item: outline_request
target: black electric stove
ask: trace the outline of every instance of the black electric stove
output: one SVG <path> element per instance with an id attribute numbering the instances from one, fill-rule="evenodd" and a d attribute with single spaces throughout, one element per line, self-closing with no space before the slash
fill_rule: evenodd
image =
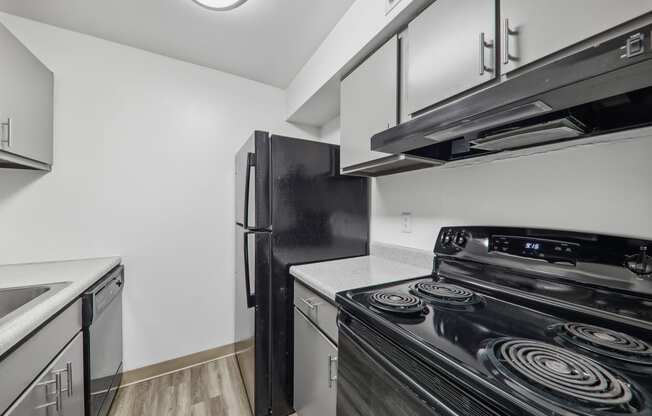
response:
<path id="1" fill-rule="evenodd" d="M 341 292 L 336 297 L 340 306 L 339 329 L 338 416 L 429 415 L 652 415 L 652 259 L 646 252 L 649 242 L 635 239 L 535 229 L 480 227 L 446 227 L 439 234 L 435 248 L 433 275 L 411 281 Z"/>

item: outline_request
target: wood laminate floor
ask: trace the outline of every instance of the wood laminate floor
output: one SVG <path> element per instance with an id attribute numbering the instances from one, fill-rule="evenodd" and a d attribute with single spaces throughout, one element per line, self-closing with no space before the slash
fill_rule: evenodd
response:
<path id="1" fill-rule="evenodd" d="M 111 411 L 110 416 L 251 416 L 250 408 L 247 401 L 243 384 L 236 361 L 233 355 L 197 366 L 128 386 L 120 389 L 117 395 Z"/>

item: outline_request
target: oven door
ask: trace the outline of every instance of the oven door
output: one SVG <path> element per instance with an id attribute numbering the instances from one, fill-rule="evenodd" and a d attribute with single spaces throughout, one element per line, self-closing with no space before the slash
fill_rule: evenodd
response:
<path id="1" fill-rule="evenodd" d="M 339 324 L 337 406 L 337 416 L 459 416 L 422 388 L 376 350 L 340 320 Z"/>

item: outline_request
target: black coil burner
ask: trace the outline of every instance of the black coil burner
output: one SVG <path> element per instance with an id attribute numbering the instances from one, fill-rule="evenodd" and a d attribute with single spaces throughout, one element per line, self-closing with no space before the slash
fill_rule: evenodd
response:
<path id="1" fill-rule="evenodd" d="M 473 292 L 465 288 L 456 285 L 426 281 L 416 283 L 410 287 L 412 292 L 413 293 L 423 297 L 429 301 L 441 304 L 455 306 L 465 306 L 475 304 L 479 302 L 479 297 Z"/>
<path id="2" fill-rule="evenodd" d="M 596 354 L 603 355 L 622 360 L 639 364 L 652 365 L 652 347 L 644 341 L 637 339 L 626 334 L 595 326 L 572 322 L 557 326 L 557 330 L 561 339 Z"/>
<path id="3" fill-rule="evenodd" d="M 585 405 L 597 409 L 613 408 L 621 406 L 627 407 L 633 399 L 633 394 L 629 386 L 622 380 L 610 371 L 593 360 L 584 356 L 547 343 L 523 339 L 504 339 L 494 344 L 493 354 L 497 361 L 497 365 L 501 372 L 515 375 L 522 386 L 527 388 L 531 391 L 540 391 L 546 398 L 549 393 L 573 403 L 581 402 Z"/>
<path id="4" fill-rule="evenodd" d="M 371 304 L 376 308 L 386 312 L 408 315 L 421 313 L 425 311 L 425 305 L 418 297 L 408 294 L 392 291 L 382 291 L 371 294 L 370 298 Z"/>

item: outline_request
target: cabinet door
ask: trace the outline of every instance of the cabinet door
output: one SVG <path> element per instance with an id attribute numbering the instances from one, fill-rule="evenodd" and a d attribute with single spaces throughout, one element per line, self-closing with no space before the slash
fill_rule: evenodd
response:
<path id="1" fill-rule="evenodd" d="M 0 59 L 3 63 L 0 68 L 0 123 L 7 123 L 10 119 L 10 126 L 4 126 L 1 133 L 1 139 L 0 149 L 6 152 L 48 164 L 52 164 L 53 126 L 53 74 L 23 45 L 0 23 Z"/>
<path id="2" fill-rule="evenodd" d="M 406 59 L 407 59 L 407 112 L 411 114 L 493 79 L 496 73 L 495 35 L 496 31 L 496 0 L 437 0 L 412 21 L 408 27 Z"/>
<path id="3" fill-rule="evenodd" d="M 398 38 L 394 36 L 367 59 L 341 82 L 341 102 L 340 111 L 341 133 L 341 167 L 345 168 L 388 156 L 386 153 L 371 151 L 370 146 L 370 140 L 373 135 L 396 125 L 398 117 Z"/>
<path id="4" fill-rule="evenodd" d="M 83 340 L 81 331 L 64 349 L 54 361 L 37 379 L 7 412 L 5 416 L 84 416 L 83 353 Z"/>
<path id="5" fill-rule="evenodd" d="M 294 316 L 295 320 L 294 343 L 294 405 L 299 416 L 336 416 L 337 384 L 336 378 L 337 368 L 337 347 L 330 342 L 304 315 L 295 308 Z"/>
<path id="6" fill-rule="evenodd" d="M 601 0 L 501 0 L 500 7 L 503 56 L 503 72 L 508 72 L 582 41 L 652 10 L 652 0 L 629 0 L 625 1 Z M 509 27 L 509 33 L 506 33 L 506 22 Z"/>

